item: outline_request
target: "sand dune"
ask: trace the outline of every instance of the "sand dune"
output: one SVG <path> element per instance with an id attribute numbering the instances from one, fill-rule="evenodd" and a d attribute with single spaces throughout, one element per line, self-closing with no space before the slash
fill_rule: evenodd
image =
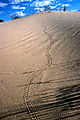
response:
<path id="1" fill-rule="evenodd" d="M 80 120 L 80 12 L 45 12 L 37 14 L 33 15 L 12 21 L 6 22 L 0 24 L 0 120 L 56 120 Z"/>

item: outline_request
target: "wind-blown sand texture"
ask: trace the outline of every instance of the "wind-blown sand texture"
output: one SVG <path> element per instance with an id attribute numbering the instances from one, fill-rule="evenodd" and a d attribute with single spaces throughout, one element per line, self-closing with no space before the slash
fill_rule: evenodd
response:
<path id="1" fill-rule="evenodd" d="M 0 120 L 80 120 L 80 14 L 79 12 L 73 13 L 75 12 L 44 12 L 38 14 L 7 22 L 0 24 Z"/>

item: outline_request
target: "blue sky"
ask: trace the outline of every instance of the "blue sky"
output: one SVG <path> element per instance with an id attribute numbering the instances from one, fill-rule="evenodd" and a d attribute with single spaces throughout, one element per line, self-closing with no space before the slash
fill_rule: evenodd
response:
<path id="1" fill-rule="evenodd" d="M 80 0 L 0 0 L 0 19 L 3 19 L 4 21 L 8 21 L 12 19 L 11 16 L 14 16 L 16 14 L 20 16 L 21 17 L 22 17 L 33 14 L 37 12 L 43 11 L 44 10 L 44 6 L 47 5 L 49 5 L 51 10 L 56 11 L 60 10 L 60 7 L 63 11 L 63 8 L 64 4 L 67 8 L 67 11 L 76 11 L 80 10 Z"/>

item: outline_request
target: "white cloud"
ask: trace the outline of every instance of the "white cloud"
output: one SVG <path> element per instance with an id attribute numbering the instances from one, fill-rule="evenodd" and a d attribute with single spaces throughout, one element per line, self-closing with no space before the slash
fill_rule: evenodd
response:
<path id="1" fill-rule="evenodd" d="M 27 14 L 22 12 L 24 11 L 19 11 L 21 12 L 15 12 L 20 16 L 25 16 Z"/>
<path id="2" fill-rule="evenodd" d="M 61 3 L 56 4 L 59 5 L 61 5 Z"/>
<path id="3" fill-rule="evenodd" d="M 34 9 L 38 11 L 36 12 L 40 12 L 44 11 L 44 8 L 36 8 Z"/>
<path id="4" fill-rule="evenodd" d="M 12 6 L 12 9 L 26 9 L 26 7 L 14 6 Z"/>
<path id="5" fill-rule="evenodd" d="M 53 9 L 57 7 L 57 5 L 53 6 L 50 6 L 51 9 Z"/>
<path id="6" fill-rule="evenodd" d="M 11 14 L 10 16 L 13 20 L 14 18 L 14 17 L 18 16 L 19 17 L 23 17 L 27 14 L 23 11 L 25 10 L 20 10 L 22 11 L 17 11 Z"/>
<path id="7" fill-rule="evenodd" d="M 64 6 L 68 7 L 71 5 L 69 4 L 62 4 L 63 8 Z"/>
<path id="8" fill-rule="evenodd" d="M 40 2 L 38 1 L 40 0 L 37 0 L 31 4 L 31 6 L 40 7 L 47 5 L 50 5 L 52 1 L 53 2 L 55 0 L 44 0 Z"/>
<path id="9" fill-rule="evenodd" d="M 0 7 L 4 7 L 8 5 L 8 4 L 0 2 Z"/>
<path id="10" fill-rule="evenodd" d="M 18 3 L 26 1 L 31 2 L 33 0 L 10 0 L 11 4 L 18 4 Z"/>
<path id="11" fill-rule="evenodd" d="M 13 19 L 18 16 L 19 17 L 23 17 L 27 14 L 22 12 L 24 11 L 22 10 L 23 11 L 18 11 L 14 13 L 13 13 L 9 16 Z"/>
<path id="12" fill-rule="evenodd" d="M 59 1 L 56 1 L 57 4 Z"/>

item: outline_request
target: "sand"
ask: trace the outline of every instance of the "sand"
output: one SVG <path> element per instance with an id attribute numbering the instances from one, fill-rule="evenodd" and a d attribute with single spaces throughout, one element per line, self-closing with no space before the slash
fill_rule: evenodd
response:
<path id="1" fill-rule="evenodd" d="M 80 120 L 80 13 L 78 12 L 43 12 L 38 14 L 37 14 L 26 17 L 20 19 L 14 20 L 8 22 L 0 23 L 0 120 L 56 120 Z"/>

